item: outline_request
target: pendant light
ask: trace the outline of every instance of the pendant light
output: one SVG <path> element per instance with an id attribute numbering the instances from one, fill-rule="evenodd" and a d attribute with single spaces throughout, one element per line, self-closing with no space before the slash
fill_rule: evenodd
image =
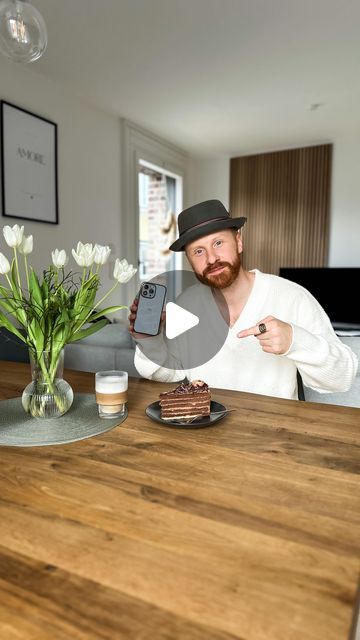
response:
<path id="1" fill-rule="evenodd" d="M 45 22 L 38 10 L 30 4 L 29 0 L 0 0 L 0 53 L 14 61 L 22 63 L 28 63 L 36 60 L 41 57 L 45 50 L 47 45 L 47 32 Z"/>

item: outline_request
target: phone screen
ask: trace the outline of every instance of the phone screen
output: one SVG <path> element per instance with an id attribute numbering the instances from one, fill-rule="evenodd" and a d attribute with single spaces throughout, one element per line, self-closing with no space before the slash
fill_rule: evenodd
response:
<path id="1" fill-rule="evenodd" d="M 162 312 L 166 294 L 166 286 L 149 282 L 142 283 L 138 298 L 138 305 L 136 318 L 134 324 L 134 331 L 138 333 L 142 333 L 153 336 L 159 333 Z"/>

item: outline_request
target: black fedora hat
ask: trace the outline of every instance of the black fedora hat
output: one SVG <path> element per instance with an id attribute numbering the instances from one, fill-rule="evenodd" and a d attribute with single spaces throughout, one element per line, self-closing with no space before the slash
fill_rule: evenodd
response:
<path id="1" fill-rule="evenodd" d="M 246 221 L 246 217 L 232 218 L 222 203 L 218 200 L 207 200 L 184 210 L 180 213 L 178 218 L 179 238 L 170 246 L 170 250 L 175 251 L 184 251 L 185 245 L 199 238 L 222 229 L 231 228 L 240 229 Z"/>

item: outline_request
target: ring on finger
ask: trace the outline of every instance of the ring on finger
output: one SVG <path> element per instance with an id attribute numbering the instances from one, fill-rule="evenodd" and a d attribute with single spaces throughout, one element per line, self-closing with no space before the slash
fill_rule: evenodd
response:
<path id="1" fill-rule="evenodd" d="M 267 330 L 266 325 L 264 323 L 260 323 L 258 326 L 260 334 L 262 334 L 266 332 Z"/>

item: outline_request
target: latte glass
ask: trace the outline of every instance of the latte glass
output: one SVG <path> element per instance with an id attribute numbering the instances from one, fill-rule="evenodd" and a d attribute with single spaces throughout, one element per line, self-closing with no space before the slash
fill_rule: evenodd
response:
<path id="1" fill-rule="evenodd" d="M 99 416 L 102 418 L 120 418 L 124 416 L 126 412 L 128 384 L 128 372 L 112 370 L 110 371 L 100 371 L 95 374 L 95 389 L 96 401 L 98 405 Z"/>

